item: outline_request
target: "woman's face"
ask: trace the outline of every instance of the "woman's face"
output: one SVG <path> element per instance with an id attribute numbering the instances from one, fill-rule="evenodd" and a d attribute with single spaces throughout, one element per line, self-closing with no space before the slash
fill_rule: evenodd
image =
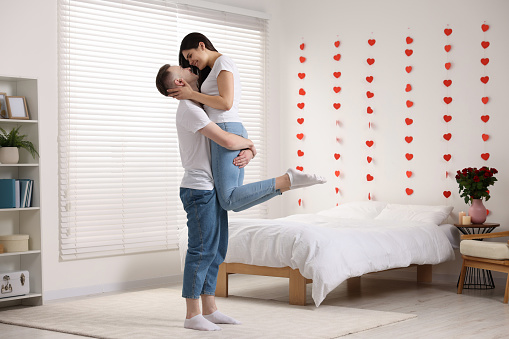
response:
<path id="1" fill-rule="evenodd" d="M 208 56 L 205 50 L 204 46 L 201 45 L 204 43 L 200 43 L 200 45 L 196 48 L 184 50 L 183 49 L 182 54 L 187 61 L 188 61 L 191 66 L 194 66 L 201 70 L 202 70 L 207 66 Z"/>

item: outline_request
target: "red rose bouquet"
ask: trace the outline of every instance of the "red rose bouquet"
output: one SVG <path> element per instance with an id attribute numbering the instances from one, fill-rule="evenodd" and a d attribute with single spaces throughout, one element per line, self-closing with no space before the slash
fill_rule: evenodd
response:
<path id="1" fill-rule="evenodd" d="M 499 172 L 494 168 L 489 168 L 485 166 L 479 169 L 469 167 L 457 172 L 456 180 L 459 185 L 459 191 L 461 198 L 462 196 L 467 204 L 473 200 L 471 199 L 481 199 L 485 198 L 487 202 L 490 198 L 488 187 L 494 184 L 498 180 L 493 176 Z"/>

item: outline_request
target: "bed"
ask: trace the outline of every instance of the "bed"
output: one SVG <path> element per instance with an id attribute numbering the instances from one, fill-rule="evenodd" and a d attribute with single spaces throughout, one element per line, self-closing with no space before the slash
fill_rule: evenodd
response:
<path id="1" fill-rule="evenodd" d="M 453 247 L 457 247 L 459 240 L 457 229 L 449 224 L 444 224 L 453 209 L 449 206 L 402 205 L 369 201 L 343 204 L 334 208 L 314 214 L 299 214 L 277 219 L 230 219 L 228 254 L 219 271 L 216 296 L 228 297 L 228 275 L 235 273 L 286 277 L 290 279 L 290 304 L 306 305 L 306 284 L 312 283 L 312 299 L 318 307 L 327 294 L 347 279 L 361 276 L 369 273 L 417 265 L 417 280 L 431 282 L 432 274 L 432 266 L 454 259 Z"/>

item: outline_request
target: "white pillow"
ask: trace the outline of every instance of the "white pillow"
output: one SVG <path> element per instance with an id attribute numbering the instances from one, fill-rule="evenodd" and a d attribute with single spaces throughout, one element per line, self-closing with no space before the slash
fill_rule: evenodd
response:
<path id="1" fill-rule="evenodd" d="M 363 201 L 361 202 L 355 202 L 345 203 L 327 210 L 322 211 L 317 213 L 319 215 L 331 217 L 343 218 L 360 219 L 374 219 L 384 208 L 387 204 L 385 202 L 371 201 Z"/>
<path id="2" fill-rule="evenodd" d="M 441 206 L 419 205 L 387 204 L 383 211 L 374 219 L 383 220 L 406 220 L 428 222 L 438 225 L 442 224 L 453 210 L 453 206 Z"/>

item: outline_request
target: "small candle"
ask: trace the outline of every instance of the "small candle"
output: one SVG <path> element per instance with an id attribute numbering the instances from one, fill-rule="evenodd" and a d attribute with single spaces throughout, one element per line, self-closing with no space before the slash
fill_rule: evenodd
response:
<path id="1" fill-rule="evenodd" d="M 471 223 L 471 216 L 463 216 L 462 220 L 462 224 L 465 225 L 470 225 Z"/>
<path id="2" fill-rule="evenodd" d="M 459 222 L 458 222 L 461 226 L 463 223 L 463 217 L 466 216 L 466 213 L 462 211 L 460 212 L 459 213 Z"/>

